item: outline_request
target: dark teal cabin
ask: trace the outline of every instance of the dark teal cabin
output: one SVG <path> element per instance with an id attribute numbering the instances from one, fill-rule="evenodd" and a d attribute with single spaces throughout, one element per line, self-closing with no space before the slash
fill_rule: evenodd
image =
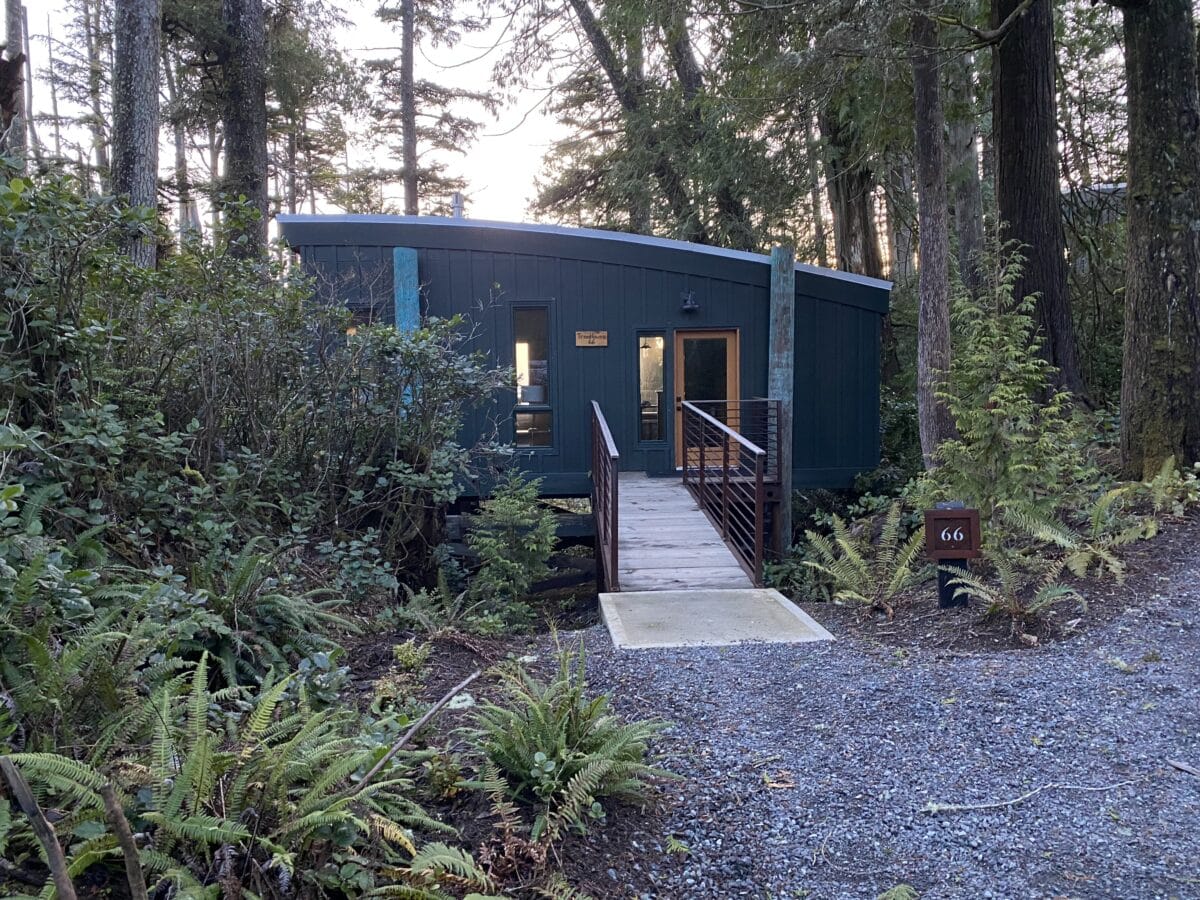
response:
<path id="1" fill-rule="evenodd" d="M 317 281 L 323 299 L 346 304 L 358 319 L 412 326 L 420 315 L 464 314 L 476 325 L 475 345 L 517 373 L 513 391 L 479 412 L 467 426 L 474 434 L 490 433 L 498 422 L 499 437 L 522 449 L 525 469 L 544 478 L 543 491 L 553 495 L 587 495 L 590 490 L 592 400 L 599 403 L 620 453 L 619 469 L 663 476 L 675 474 L 685 454 L 678 401 L 690 400 L 754 440 L 772 426 L 764 409 L 748 401 L 768 396 L 771 257 L 663 239 L 597 230 L 431 217 L 284 215 L 278 218 L 281 233 Z M 843 486 L 879 461 L 879 365 L 881 320 L 888 308 L 890 283 L 837 271 L 795 265 L 792 487 Z"/>

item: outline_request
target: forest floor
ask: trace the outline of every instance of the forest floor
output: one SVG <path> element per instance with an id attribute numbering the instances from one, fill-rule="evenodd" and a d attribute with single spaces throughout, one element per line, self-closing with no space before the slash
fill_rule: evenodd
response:
<path id="1" fill-rule="evenodd" d="M 560 863 L 573 884 L 598 896 L 652 898 L 872 898 L 898 884 L 911 884 L 923 900 L 942 898 L 1200 898 L 1200 776 L 1200 598 L 1200 520 L 1189 519 L 1129 553 L 1125 584 L 1084 585 L 1089 610 L 1063 607 L 1039 633 L 1039 646 L 1029 648 L 977 609 L 938 611 L 929 585 L 889 622 L 825 603 L 801 604 L 838 638 L 832 643 L 616 652 L 602 625 L 558 634 L 559 643 L 586 641 L 591 689 L 612 693 L 617 710 L 634 717 L 660 717 L 672 723 L 655 747 L 662 765 L 682 777 L 659 786 L 657 802 L 647 810 L 611 808 L 605 825 L 563 847 Z M 450 686 L 469 668 L 528 653 L 551 665 L 555 643 L 546 635 L 516 639 L 441 638 L 431 659 L 430 696 Z M 479 806 L 465 798 L 452 821 L 476 820 Z M 370 665 L 356 673 L 369 681 Z"/>

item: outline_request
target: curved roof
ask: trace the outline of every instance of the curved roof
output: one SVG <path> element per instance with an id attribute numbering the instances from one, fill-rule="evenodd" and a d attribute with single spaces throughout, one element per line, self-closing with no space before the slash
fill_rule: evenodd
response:
<path id="1" fill-rule="evenodd" d="M 294 246 L 341 245 L 447 246 L 482 249 L 486 246 L 513 251 L 588 258 L 603 258 L 634 263 L 633 258 L 653 254 L 657 260 L 673 258 L 682 263 L 677 254 L 686 254 L 691 267 L 702 261 L 709 263 L 702 268 L 752 269 L 755 283 L 769 278 L 770 256 L 670 239 L 606 230 L 525 223 L 511 223 L 462 218 L 349 214 L 322 215 L 282 214 L 276 216 L 281 235 Z M 800 291 L 826 295 L 838 285 L 861 298 L 871 297 L 867 304 L 885 313 L 891 282 L 847 272 L 796 263 L 797 286 Z M 820 282 L 823 289 L 812 290 Z"/>

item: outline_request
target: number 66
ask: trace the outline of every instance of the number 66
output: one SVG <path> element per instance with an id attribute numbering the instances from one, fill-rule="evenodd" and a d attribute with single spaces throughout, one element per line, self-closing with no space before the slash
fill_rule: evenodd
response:
<path id="1" fill-rule="evenodd" d="M 952 531 L 948 528 L 943 529 L 940 535 L 941 540 L 944 542 L 948 542 L 952 541 L 957 542 L 961 542 L 964 538 L 964 534 L 961 526 L 956 528 Z"/>

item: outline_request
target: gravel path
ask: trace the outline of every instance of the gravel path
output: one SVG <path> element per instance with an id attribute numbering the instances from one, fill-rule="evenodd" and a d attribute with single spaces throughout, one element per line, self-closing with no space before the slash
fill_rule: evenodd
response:
<path id="1" fill-rule="evenodd" d="M 1033 651 L 953 655 L 897 652 L 850 637 L 825 645 L 755 645 L 730 648 L 615 652 L 602 627 L 586 631 L 592 688 L 614 692 L 617 708 L 630 715 L 659 715 L 675 723 L 659 744 L 667 766 L 687 779 L 667 787 L 667 828 L 691 850 L 680 867 L 646 846 L 641 865 L 658 898 L 871 898 L 900 883 L 911 884 L 923 898 L 1200 898 L 1200 778 L 1168 767 L 1168 758 L 1200 767 L 1200 557 L 1199 553 L 1147 595 L 1142 606 L 1077 639 Z M 929 814 L 925 804 L 1000 804 L 1052 783 L 1030 798 L 1007 807 Z"/>

